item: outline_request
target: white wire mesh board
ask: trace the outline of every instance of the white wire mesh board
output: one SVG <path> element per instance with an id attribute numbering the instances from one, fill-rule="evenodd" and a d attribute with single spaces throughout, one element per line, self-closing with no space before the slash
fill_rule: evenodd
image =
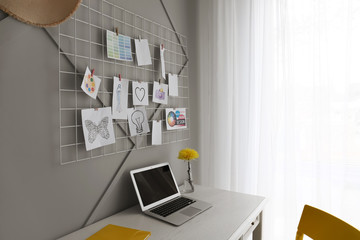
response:
<path id="1" fill-rule="evenodd" d="M 61 24 L 58 28 L 59 62 L 59 100 L 60 122 L 60 164 L 68 164 L 114 154 L 131 151 L 135 145 L 135 149 L 142 149 L 151 147 L 151 132 L 142 136 L 130 137 L 129 127 L 126 120 L 113 120 L 116 143 L 86 152 L 81 120 L 81 109 L 98 108 L 111 106 L 113 86 L 113 77 L 120 73 L 122 77 L 134 81 L 148 82 L 149 88 L 149 104 L 146 108 L 150 129 L 152 120 L 162 120 L 162 136 L 163 144 L 168 144 L 183 141 L 190 139 L 189 83 L 187 64 L 183 69 L 186 59 L 181 44 L 187 53 L 187 41 L 184 35 L 179 34 L 181 45 L 178 41 L 175 32 L 171 29 L 126 10 L 119 5 L 103 0 L 83 0 L 73 17 Z M 138 67 L 135 61 L 128 62 L 106 58 L 106 30 L 114 31 L 116 27 L 119 33 L 130 37 L 148 39 L 153 65 Z M 183 68 L 179 77 L 179 95 L 175 97 L 169 96 L 167 105 L 160 105 L 151 101 L 152 95 L 153 81 L 157 81 L 161 76 L 159 47 L 163 43 L 165 48 L 165 67 L 167 73 L 178 73 Z M 165 108 L 186 108 L 186 117 L 187 129 L 167 131 L 165 121 Z M 86 95 L 81 88 L 82 80 L 87 66 L 91 69 L 95 69 L 95 75 L 102 80 L 100 86 L 97 99 L 95 100 Z M 132 108 L 132 88 L 129 87 L 128 106 Z M 135 60 L 134 44 L 132 40 L 132 56 Z"/>

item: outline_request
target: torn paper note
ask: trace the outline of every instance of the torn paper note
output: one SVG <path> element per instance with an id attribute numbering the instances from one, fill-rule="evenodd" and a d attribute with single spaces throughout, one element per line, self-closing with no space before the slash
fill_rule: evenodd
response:
<path id="1" fill-rule="evenodd" d="M 166 79 L 165 72 L 165 64 L 164 53 L 165 51 L 164 44 L 161 44 L 160 47 L 160 54 L 161 66 L 162 78 L 165 79 Z"/>

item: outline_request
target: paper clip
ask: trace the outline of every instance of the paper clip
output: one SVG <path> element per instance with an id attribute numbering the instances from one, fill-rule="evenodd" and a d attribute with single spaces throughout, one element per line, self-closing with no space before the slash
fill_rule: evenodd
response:
<path id="1" fill-rule="evenodd" d="M 118 28 L 117 26 L 115 29 L 115 30 L 117 37 L 119 35 Z"/>
<path id="2" fill-rule="evenodd" d="M 121 81 L 121 74 L 119 73 L 118 77 L 119 75 L 119 81 Z"/>
<path id="3" fill-rule="evenodd" d="M 93 77 L 95 69 L 92 69 L 91 74 L 92 78 Z"/>

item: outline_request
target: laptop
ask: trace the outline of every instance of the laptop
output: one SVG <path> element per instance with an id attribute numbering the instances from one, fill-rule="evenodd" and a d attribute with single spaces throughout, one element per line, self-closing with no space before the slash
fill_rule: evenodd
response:
<path id="1" fill-rule="evenodd" d="M 182 196 L 177 185 L 172 171 L 168 162 L 155 165 L 130 171 L 131 178 L 142 210 L 142 212 L 150 216 L 172 224 L 178 226 L 211 207 L 212 205 L 203 201 L 191 198 L 186 196 Z"/>

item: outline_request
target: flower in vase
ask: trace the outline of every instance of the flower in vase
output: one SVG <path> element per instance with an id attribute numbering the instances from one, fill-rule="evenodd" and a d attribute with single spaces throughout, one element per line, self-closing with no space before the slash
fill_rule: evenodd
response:
<path id="1" fill-rule="evenodd" d="M 197 151 L 193 149 L 188 148 L 184 148 L 186 149 L 183 149 L 179 152 L 178 159 L 183 160 L 185 160 L 187 163 L 187 179 L 184 180 L 184 192 L 194 192 L 194 187 L 192 178 L 191 167 L 191 160 L 193 160 L 199 158 L 199 155 Z"/>

